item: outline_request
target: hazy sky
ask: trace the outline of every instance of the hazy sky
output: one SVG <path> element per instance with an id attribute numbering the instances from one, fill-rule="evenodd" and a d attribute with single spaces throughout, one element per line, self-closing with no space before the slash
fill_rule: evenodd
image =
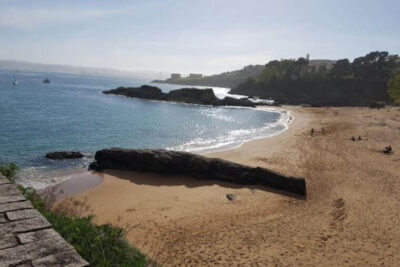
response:
<path id="1" fill-rule="evenodd" d="M 296 58 L 310 53 L 311 58 L 353 58 L 374 50 L 385 50 L 396 54 L 400 54 L 400 0 L 394 0 L 292 0 L 257 1 L 213 0 L 206 1 L 176 0 L 109 1 L 94 0 L 80 1 L 0 0 L 0 59 L 13 59 L 47 63 L 56 63 L 100 67 L 108 67 L 125 70 L 148 70 L 189 73 L 196 72 L 209 74 L 240 68 L 249 64 L 264 64 L 272 59 L 287 58 Z"/>

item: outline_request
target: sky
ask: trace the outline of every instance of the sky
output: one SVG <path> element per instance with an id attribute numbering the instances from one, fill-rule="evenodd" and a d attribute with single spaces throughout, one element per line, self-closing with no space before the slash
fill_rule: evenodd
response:
<path id="1" fill-rule="evenodd" d="M 152 71 L 213 74 L 238 69 L 250 64 L 264 64 L 271 60 L 283 58 L 296 58 L 310 54 L 311 59 L 325 59 L 354 58 L 376 50 L 388 51 L 392 54 L 400 54 L 400 0 L 394 0 L 282 0 L 278 1 L 262 0 L 134 0 L 128 1 L 78 0 L 59 1 L 25 0 L 0 0 L 0 59 L 11 59 L 50 64 L 65 64 L 96 67 L 105 67 L 131 71 L 153 70 Z"/>

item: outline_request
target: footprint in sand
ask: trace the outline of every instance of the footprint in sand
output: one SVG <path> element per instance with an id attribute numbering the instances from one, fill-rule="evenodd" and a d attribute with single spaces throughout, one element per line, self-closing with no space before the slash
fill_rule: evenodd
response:
<path id="1" fill-rule="evenodd" d="M 340 228 L 343 226 L 343 222 L 347 216 L 345 209 L 345 203 L 343 199 L 344 198 L 338 198 L 334 200 L 333 201 L 332 205 L 334 209 L 333 210 L 331 213 L 332 217 L 332 222 L 331 220 L 330 226 L 336 228 Z"/>
<path id="2" fill-rule="evenodd" d="M 126 209 L 126 212 L 132 212 L 136 211 L 136 209 L 132 208 L 128 209 Z"/>
<path id="3" fill-rule="evenodd" d="M 342 231 L 343 229 L 343 223 L 345 219 L 347 216 L 345 209 L 345 201 L 341 198 L 337 198 L 332 201 L 332 204 L 333 210 L 330 212 L 331 218 L 329 225 L 331 229 L 326 232 L 322 233 L 320 239 L 325 242 L 331 239 L 336 236 L 336 231 Z"/>

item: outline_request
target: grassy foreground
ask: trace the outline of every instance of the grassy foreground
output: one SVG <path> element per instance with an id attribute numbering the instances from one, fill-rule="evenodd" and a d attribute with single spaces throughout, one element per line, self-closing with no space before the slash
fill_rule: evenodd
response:
<path id="1" fill-rule="evenodd" d="M 92 221 L 94 216 L 81 217 L 68 215 L 63 212 L 52 212 L 36 191 L 31 188 L 25 188 L 18 184 L 18 187 L 27 199 L 31 201 L 32 205 L 46 217 L 56 231 L 76 249 L 79 254 L 93 266 L 147 266 L 146 258 L 139 250 L 131 246 L 125 238 L 125 233 L 123 229 L 109 224 L 101 225 L 95 225 Z M 13 163 L 5 166 L 0 166 L 0 173 L 12 181 L 18 169 Z"/>

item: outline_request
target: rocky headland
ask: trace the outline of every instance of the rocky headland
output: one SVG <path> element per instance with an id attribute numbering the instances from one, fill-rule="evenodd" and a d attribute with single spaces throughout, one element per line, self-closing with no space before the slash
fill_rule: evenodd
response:
<path id="1" fill-rule="evenodd" d="M 244 98 L 242 99 L 238 99 L 230 97 L 225 97 L 224 99 L 220 99 L 216 97 L 212 89 L 183 88 L 181 89 L 173 90 L 167 93 L 163 93 L 158 87 L 144 85 L 140 87 L 118 87 L 118 88 L 102 92 L 105 94 L 113 94 L 136 98 L 151 100 L 157 100 L 173 102 L 207 105 L 218 106 L 235 106 L 254 107 L 257 105 L 249 100 Z"/>

